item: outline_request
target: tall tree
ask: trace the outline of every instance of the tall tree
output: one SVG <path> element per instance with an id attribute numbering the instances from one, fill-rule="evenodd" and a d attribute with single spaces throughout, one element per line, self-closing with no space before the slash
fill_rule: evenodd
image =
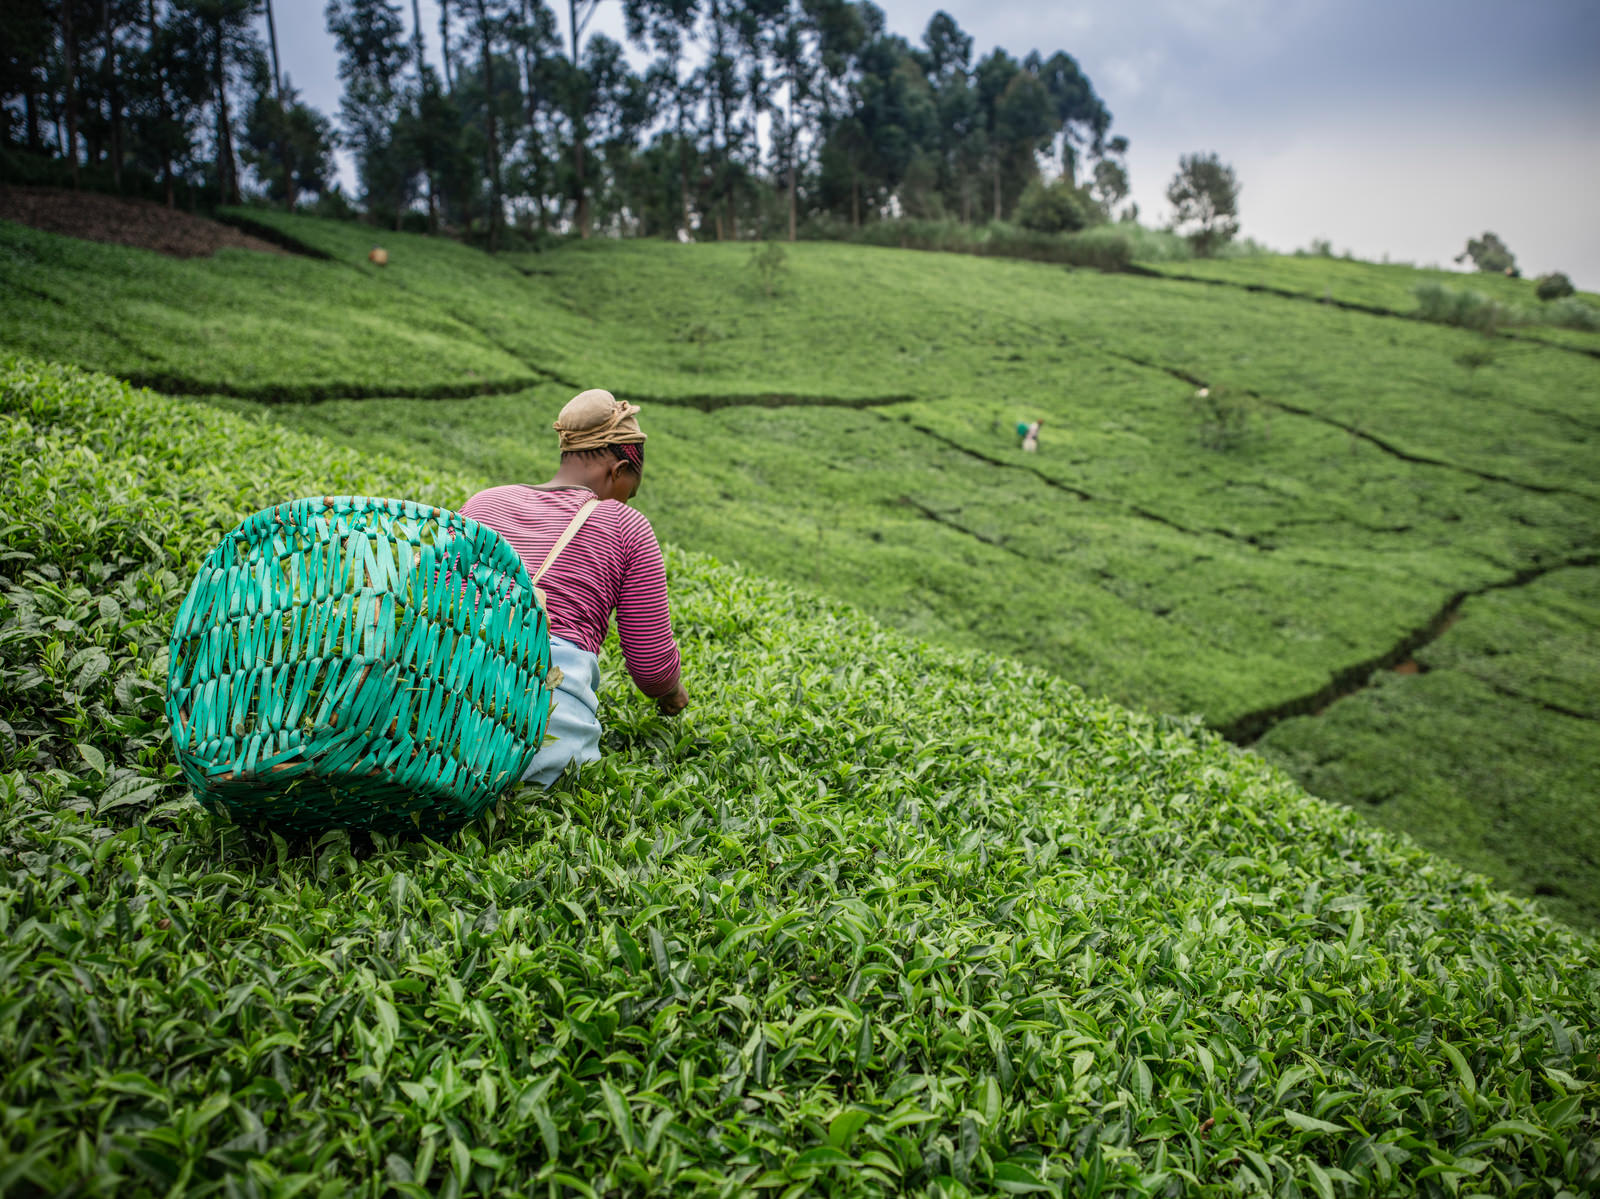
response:
<path id="1" fill-rule="evenodd" d="M 1223 163 L 1216 153 L 1198 154 L 1180 156 L 1179 169 L 1168 188 L 1167 197 L 1175 209 L 1174 226 L 1183 229 L 1197 252 L 1203 256 L 1210 254 L 1237 234 L 1239 226 L 1237 218 L 1237 198 L 1240 187 L 1232 167 Z"/>
<path id="2" fill-rule="evenodd" d="M 924 32 L 920 58 L 934 93 L 937 110 L 938 148 L 944 193 L 952 209 L 960 211 L 962 222 L 969 224 L 978 192 L 978 175 L 987 154 L 987 140 L 978 102 L 970 77 L 973 41 L 946 12 L 935 12 Z"/>
<path id="3" fill-rule="evenodd" d="M 371 219 L 383 210 L 397 226 L 410 194 L 415 173 L 394 136 L 402 105 L 401 77 L 409 58 L 399 6 L 389 0 L 329 0 L 324 14 L 339 51 L 339 76 L 344 85 L 340 108 L 344 142 L 355 151 L 365 206 Z"/>
<path id="4" fill-rule="evenodd" d="M 498 98 L 495 77 L 495 61 L 504 26 L 502 9 L 486 0 L 471 0 L 481 54 L 481 71 L 485 96 L 484 111 L 486 148 L 485 162 L 490 194 L 488 233 L 488 247 L 491 252 L 498 250 L 504 216 L 503 182 L 501 175 L 499 136 L 497 117 Z"/>
<path id="5" fill-rule="evenodd" d="M 524 107 L 519 191 L 532 198 L 541 230 L 548 226 L 545 197 L 553 182 L 546 106 L 558 90 L 559 72 L 552 68 L 559 57 L 560 43 L 553 11 L 541 0 L 517 0 L 513 20 L 508 23 L 506 34 L 520 73 Z"/>
<path id="6" fill-rule="evenodd" d="M 264 182 L 268 198 L 282 203 L 291 210 L 302 193 L 322 194 L 330 185 L 332 172 L 332 130 L 326 118 L 302 102 L 287 80 L 278 92 L 271 92 L 266 79 L 259 79 L 256 96 L 246 121 L 241 156 Z"/>
<path id="7" fill-rule="evenodd" d="M 444 78 L 447 91 L 453 95 L 455 87 L 453 65 L 453 50 L 449 22 L 450 5 L 447 0 L 441 0 L 439 7 L 440 13 L 441 54 L 444 71 Z"/>
<path id="8" fill-rule="evenodd" d="M 429 88 L 437 86 L 435 76 L 426 60 L 424 38 L 421 21 L 419 0 L 412 0 L 414 69 L 416 77 L 415 107 L 412 116 L 413 130 L 419 127 L 425 94 Z M 438 232 L 437 168 L 427 139 L 417 138 L 413 133 L 413 143 L 422 155 L 427 194 L 429 232 Z"/>
<path id="9" fill-rule="evenodd" d="M 676 227 L 686 232 L 692 231 L 690 177 L 695 155 L 689 124 L 694 95 L 690 79 L 684 76 L 681 69 L 687 46 L 699 17 L 699 0 L 625 0 L 625 18 L 628 37 L 634 44 L 651 48 L 658 56 L 652 72 L 664 106 L 672 109 L 674 133 L 670 152 L 677 168 L 679 220 Z"/>
<path id="10" fill-rule="evenodd" d="M 100 0 L 99 7 L 102 41 L 102 71 L 107 102 L 110 134 L 108 152 L 114 188 L 120 195 L 122 188 L 123 143 L 122 134 L 122 100 L 119 87 L 117 33 L 122 23 L 122 15 L 118 6 L 107 0 Z"/>
<path id="11" fill-rule="evenodd" d="M 0 7 L 0 97 L 20 96 L 23 101 L 23 133 L 21 141 L 31 152 L 40 153 L 44 151 L 40 115 L 49 86 L 41 79 L 40 68 L 46 61 L 53 46 L 57 21 L 49 0 L 9 0 Z M 11 117 L 8 107 L 5 116 Z"/>
<path id="12" fill-rule="evenodd" d="M 284 93 L 284 81 L 279 57 L 273 6 L 272 0 L 264 0 L 264 7 L 268 30 L 271 68 L 271 97 L 279 110 L 278 123 L 285 132 L 290 128 Z M 292 210 L 298 190 L 293 181 L 293 165 L 290 157 L 289 140 L 286 134 L 278 141 L 284 151 L 284 156 L 280 164 L 283 175 L 282 188 L 286 207 Z"/>
<path id="13" fill-rule="evenodd" d="M 65 112 L 67 132 L 67 152 L 73 186 L 75 190 L 80 184 L 77 133 L 78 128 L 77 63 L 77 41 L 73 21 L 73 0 L 66 0 L 61 5 L 61 16 L 64 58 L 65 62 Z"/>
<path id="14" fill-rule="evenodd" d="M 580 47 L 584 32 L 602 0 L 569 0 L 570 61 L 572 72 L 568 88 L 572 143 L 573 183 L 576 206 L 576 217 L 580 238 L 588 238 L 590 234 L 590 206 L 586 178 L 586 147 L 587 135 L 583 111 L 589 92 L 582 78 L 582 61 Z"/>
<path id="15" fill-rule="evenodd" d="M 217 182 L 222 203 L 239 203 L 240 193 L 229 93 L 230 84 L 241 70 L 247 70 L 253 55 L 260 52 L 253 28 L 256 0 L 179 0 L 179 7 L 188 18 L 208 66 L 214 124 L 214 145 Z"/>
<path id="16" fill-rule="evenodd" d="M 1111 121 L 1110 114 L 1073 58 L 1059 50 L 1044 61 L 1036 52 L 1025 59 L 1024 68 L 1040 80 L 1048 97 L 1061 138 L 1061 166 L 1069 182 L 1075 185 L 1080 151 L 1086 149 L 1091 157 L 1098 159 L 1103 153 L 1104 138 Z"/>

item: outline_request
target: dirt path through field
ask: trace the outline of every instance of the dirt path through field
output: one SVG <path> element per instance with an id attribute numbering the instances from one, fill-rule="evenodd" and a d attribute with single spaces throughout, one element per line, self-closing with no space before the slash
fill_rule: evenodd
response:
<path id="1" fill-rule="evenodd" d="M 0 186 L 0 218 L 53 233 L 99 242 L 143 248 L 176 257 L 209 256 L 224 248 L 246 249 L 271 254 L 284 254 L 285 250 L 219 222 L 150 201 L 120 198 L 93 193 L 47 188 Z"/>

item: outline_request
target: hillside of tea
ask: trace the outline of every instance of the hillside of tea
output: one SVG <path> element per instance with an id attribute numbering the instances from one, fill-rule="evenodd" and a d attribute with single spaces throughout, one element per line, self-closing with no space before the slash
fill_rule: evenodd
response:
<path id="1" fill-rule="evenodd" d="M 187 262 L 0 225 L 0 345 L 96 368 L 407 461 L 488 481 L 545 479 L 554 463 L 549 420 L 575 389 L 600 384 L 645 404 L 651 456 L 640 503 L 665 539 L 849 603 L 914 636 L 1040 666 L 1099 695 L 1160 713 L 1191 714 L 1289 768 L 1310 787 L 1496 878 L 1583 927 L 1600 924 L 1600 822 L 1594 818 L 1600 753 L 1600 482 L 1600 333 L 1523 326 L 1496 337 L 1416 319 L 1414 289 L 1435 274 L 1335 260 L 1267 258 L 1159 265 L 1167 278 L 851 246 L 800 243 L 766 271 L 752 246 L 593 242 L 538 255 L 488 255 L 443 241 L 383 233 L 389 266 L 368 264 L 371 229 L 253 211 L 240 217 L 299 252 L 287 257 L 232 251 Z M 1452 277 L 1510 304 L 1532 304 L 1532 281 Z M 1014 427 L 1042 418 L 1041 452 L 1023 455 Z"/>
<path id="2" fill-rule="evenodd" d="M 411 464 L 59 366 L 0 360 L 0 487 L 7 513 L 0 567 L 0 832 L 0 1184 L 8 1193 L 138 1195 L 738 1193 L 1405 1196 L 1586 1194 L 1600 1183 L 1597 945 L 1474 876 L 1305 792 L 1259 759 L 1183 722 L 1140 715 L 1002 655 L 936 649 L 843 606 L 679 550 L 667 557 L 695 705 L 674 722 L 622 687 L 605 696 L 606 759 L 552 792 L 515 792 L 491 819 L 445 841 L 325 838 L 294 846 L 206 816 L 181 788 L 161 717 L 169 622 L 194 570 L 239 514 L 288 496 L 333 490 L 457 504 L 484 478 Z"/>

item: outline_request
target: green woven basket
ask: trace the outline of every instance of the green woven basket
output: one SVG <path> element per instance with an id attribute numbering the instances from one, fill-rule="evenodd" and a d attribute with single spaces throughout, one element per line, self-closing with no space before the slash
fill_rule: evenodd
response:
<path id="1" fill-rule="evenodd" d="M 167 711 L 183 775 L 201 803 L 291 832 L 358 826 L 383 831 L 448 829 L 477 817 L 504 790 L 517 782 L 542 743 L 550 705 L 548 622 L 517 553 L 491 529 L 451 511 L 400 500 L 359 497 L 314 497 L 277 505 L 244 520 L 209 554 L 176 617 L 170 642 Z"/>

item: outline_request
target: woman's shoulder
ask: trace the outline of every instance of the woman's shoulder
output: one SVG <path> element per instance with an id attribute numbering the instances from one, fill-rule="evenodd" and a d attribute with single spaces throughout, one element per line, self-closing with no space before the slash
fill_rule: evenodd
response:
<path id="1" fill-rule="evenodd" d="M 475 493 L 462 505 L 463 509 L 484 504 L 525 504 L 536 501 L 544 494 L 528 486 L 521 484 L 502 484 L 483 489 Z"/>
<path id="2" fill-rule="evenodd" d="M 620 533 L 631 539 L 643 536 L 654 538 L 653 526 L 647 517 L 641 512 L 620 501 L 614 500 L 603 500 L 599 506 L 596 515 L 602 515 L 605 521 Z"/>

